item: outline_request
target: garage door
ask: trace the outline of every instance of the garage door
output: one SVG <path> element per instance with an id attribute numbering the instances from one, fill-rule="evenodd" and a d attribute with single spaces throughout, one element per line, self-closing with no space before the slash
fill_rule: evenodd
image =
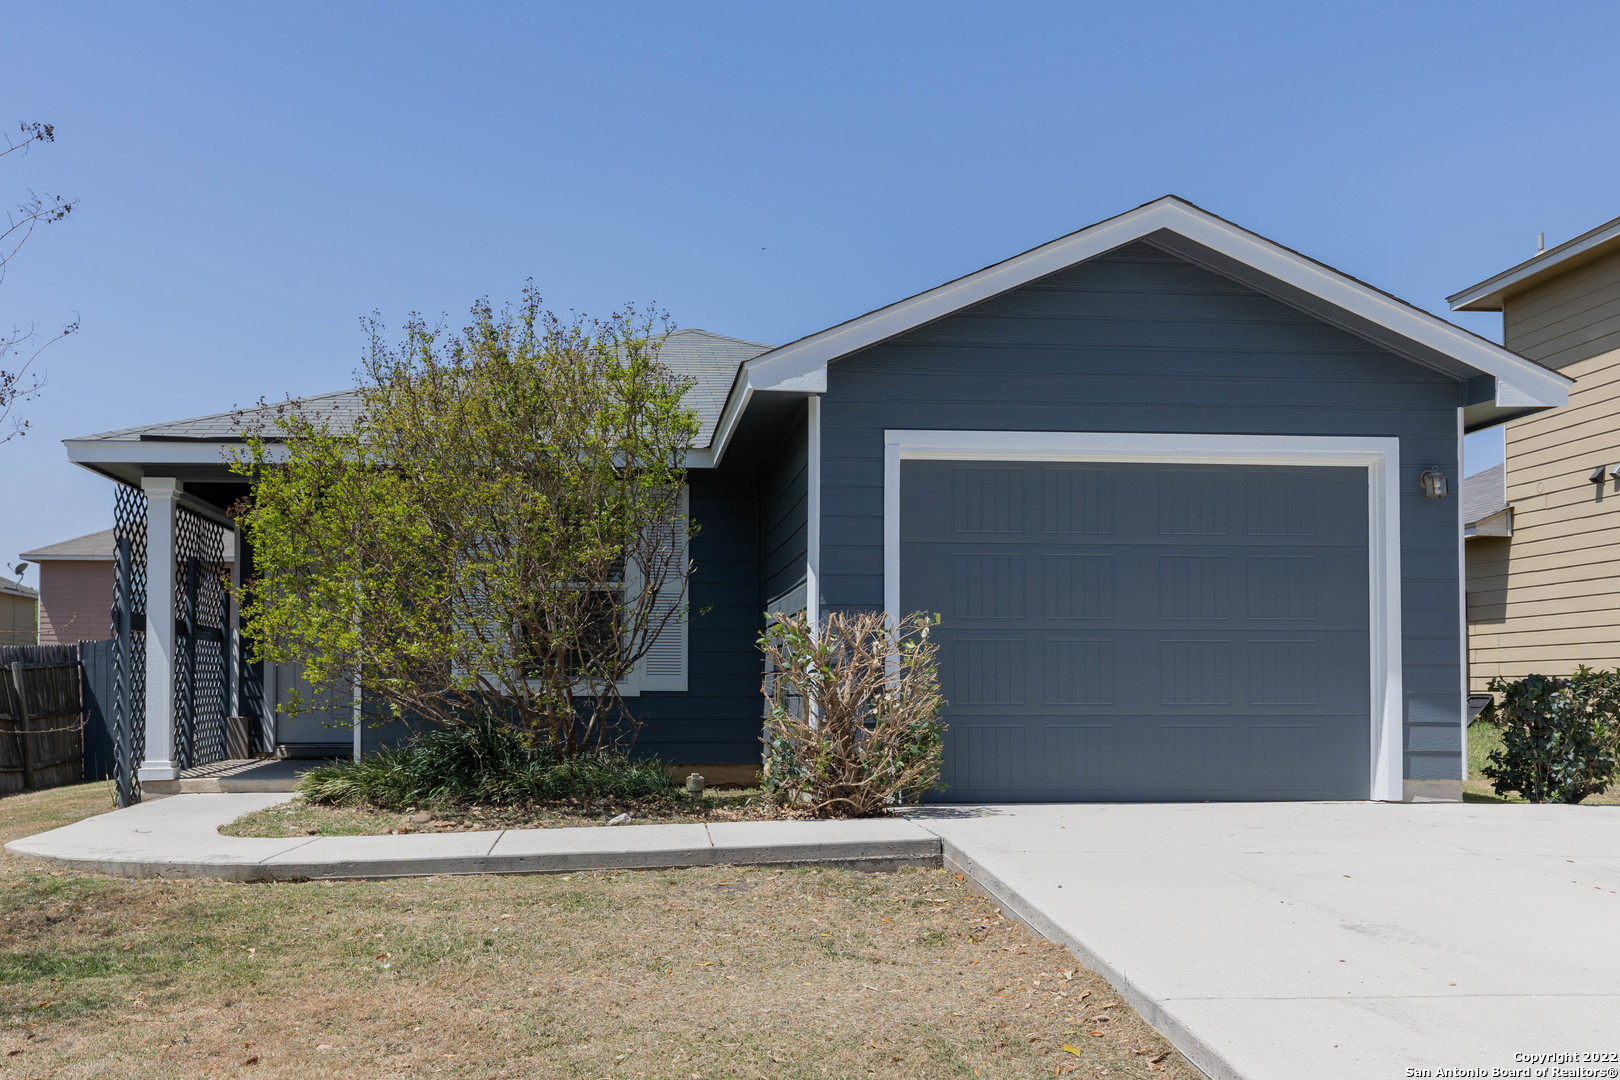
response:
<path id="1" fill-rule="evenodd" d="M 943 688 L 948 700 L 944 801 L 1047 800 L 1362 799 L 1370 794 L 1367 472 L 1357 468 L 906 461 L 901 472 L 901 608 L 939 612 Z"/>

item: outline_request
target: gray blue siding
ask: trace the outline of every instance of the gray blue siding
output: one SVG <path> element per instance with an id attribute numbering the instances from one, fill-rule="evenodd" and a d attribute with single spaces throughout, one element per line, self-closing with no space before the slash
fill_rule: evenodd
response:
<path id="1" fill-rule="evenodd" d="M 1413 779 L 1457 779 L 1461 774 L 1459 596 L 1456 502 L 1423 498 L 1417 475 L 1435 465 L 1457 482 L 1458 380 L 1410 362 L 1237 283 L 1139 243 L 945 318 L 831 365 L 822 406 L 822 602 L 833 609 L 882 607 L 883 430 L 889 428 L 1394 436 L 1401 440 L 1403 634 L 1406 776 Z"/>
<path id="2" fill-rule="evenodd" d="M 645 693 L 626 702 L 643 724 L 636 742 L 638 752 L 681 764 L 745 764 L 759 761 L 760 698 L 760 661 L 756 641 L 762 625 L 759 475 L 753 471 L 722 469 L 689 472 L 691 518 L 700 526 L 689 547 L 694 569 L 689 588 L 690 617 L 688 691 Z"/>
<path id="3" fill-rule="evenodd" d="M 762 522 L 763 600 L 769 601 L 786 593 L 804 582 L 806 574 L 807 511 L 808 507 L 806 421 L 802 412 L 778 451 L 776 461 L 762 473 Z"/>

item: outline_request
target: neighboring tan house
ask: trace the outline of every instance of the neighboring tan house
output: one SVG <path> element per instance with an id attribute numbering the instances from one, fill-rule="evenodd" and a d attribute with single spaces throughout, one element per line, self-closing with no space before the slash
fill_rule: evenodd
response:
<path id="1" fill-rule="evenodd" d="M 1493 676 L 1564 675 L 1583 663 L 1595 667 L 1620 667 L 1620 384 L 1620 222 L 1620 217 L 1448 298 L 1453 310 L 1502 312 L 1504 347 L 1575 379 L 1567 407 L 1513 418 L 1505 426 L 1505 470 L 1493 478 L 1488 471 L 1463 481 L 1465 516 L 1472 530 L 1466 543 L 1470 689 L 1478 694 Z"/>
<path id="2" fill-rule="evenodd" d="M 677 766 L 756 766 L 760 758 L 761 659 L 756 643 L 767 610 L 935 612 L 945 699 L 944 801 L 1461 799 L 1465 760 L 1462 513 L 1456 485 L 1464 433 L 1567 401 L 1568 378 L 1183 200 L 1167 197 L 777 348 L 694 330 L 670 334 L 659 357 L 683 379 L 703 429 L 686 457 L 693 571 L 688 609 L 659 636 L 625 698 L 642 727 L 637 747 Z M 220 754 L 218 737 L 192 717 L 257 716 L 266 747 L 297 737 L 275 712 L 284 675 L 232 648 L 221 677 L 217 642 L 240 635 L 202 620 L 181 640 L 182 612 L 218 609 L 218 592 L 196 568 L 249 488 L 227 465 L 244 421 L 223 413 L 66 440 L 69 459 L 114 481 L 120 543 L 142 544 L 145 592 L 121 605 L 142 613 L 145 664 L 143 784 L 166 784 Z M 354 751 L 374 746 L 357 701 L 349 706 Z M 351 391 L 323 399 L 335 421 L 359 408 Z"/>
<path id="3" fill-rule="evenodd" d="M 10 579 L 0 577 L 0 645 L 34 645 L 39 643 L 37 634 L 38 612 L 38 592 Z"/>
<path id="4" fill-rule="evenodd" d="M 114 530 L 108 529 L 22 553 L 21 558 L 39 567 L 39 644 L 69 644 L 81 641 L 104 640 L 111 637 L 111 612 L 114 595 Z M 234 558 L 233 535 L 225 535 L 225 557 L 227 564 Z"/>

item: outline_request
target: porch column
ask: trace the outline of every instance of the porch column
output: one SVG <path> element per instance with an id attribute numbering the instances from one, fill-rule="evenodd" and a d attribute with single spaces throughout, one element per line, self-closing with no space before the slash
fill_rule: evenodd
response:
<path id="1" fill-rule="evenodd" d="M 143 477 L 141 486 L 148 501 L 147 536 L 147 571 L 145 717 L 146 728 L 145 757 L 137 775 L 142 782 L 179 779 L 174 708 L 175 620 L 175 529 L 178 498 L 183 486 L 175 478 Z"/>

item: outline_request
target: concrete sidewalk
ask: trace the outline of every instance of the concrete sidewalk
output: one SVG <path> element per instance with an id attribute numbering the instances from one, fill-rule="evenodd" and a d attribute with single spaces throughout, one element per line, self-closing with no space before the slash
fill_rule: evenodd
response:
<path id="1" fill-rule="evenodd" d="M 821 864 L 874 869 L 906 864 L 939 866 L 940 841 L 920 825 L 897 819 L 832 822 L 754 822 L 542 829 L 377 836 L 298 837 L 282 839 L 226 837 L 217 829 L 240 816 L 290 800 L 288 793 L 235 794 L 184 794 L 148 801 L 7 844 L 13 854 L 36 856 L 79 869 L 126 877 L 211 877 L 240 881 L 407 877 L 437 874 L 504 873 L 528 874 L 606 869 L 649 869 L 717 865 L 782 865 Z"/>

